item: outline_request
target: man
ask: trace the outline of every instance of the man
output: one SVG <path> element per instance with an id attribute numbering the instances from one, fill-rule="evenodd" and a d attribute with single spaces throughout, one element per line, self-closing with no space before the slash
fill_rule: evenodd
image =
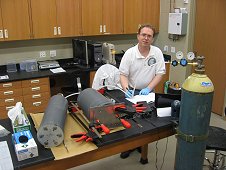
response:
<path id="1" fill-rule="evenodd" d="M 162 79 L 162 75 L 165 74 L 165 64 L 163 54 L 159 48 L 152 45 L 154 38 L 155 30 L 151 25 L 145 24 L 146 25 L 141 25 L 138 31 L 137 35 L 138 43 L 136 46 L 132 47 L 126 51 L 121 61 L 119 69 L 120 73 L 120 82 L 123 89 L 126 93 L 126 97 L 133 97 L 134 93 L 133 89 L 139 90 L 139 95 L 148 95 Z M 120 154 L 121 158 L 125 158 L 128 157 L 131 151 L 124 152 Z"/>
<path id="2" fill-rule="evenodd" d="M 139 95 L 148 95 L 161 80 L 164 73 L 165 75 L 165 64 L 162 52 L 158 47 L 151 45 L 154 39 L 155 30 L 151 25 L 145 24 L 147 25 L 141 25 L 138 31 L 137 37 L 138 41 L 137 45 L 127 50 L 124 55 L 121 61 L 119 69 L 120 71 L 120 79 L 123 90 L 127 93 L 127 97 L 131 97 L 133 94 L 130 88 L 140 90 Z"/>

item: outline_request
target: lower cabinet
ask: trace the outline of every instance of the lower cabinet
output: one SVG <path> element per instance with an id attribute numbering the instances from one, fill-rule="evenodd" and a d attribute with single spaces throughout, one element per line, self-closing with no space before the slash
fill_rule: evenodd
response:
<path id="1" fill-rule="evenodd" d="M 49 79 L 50 78 L 46 77 L 44 78 L 32 79 L 26 80 L 16 81 L 4 83 L 0 83 L 0 119 L 3 119 L 9 117 L 7 116 L 8 110 L 9 110 L 14 107 L 17 102 L 22 102 L 22 104 L 27 114 L 28 113 L 33 113 L 44 112 L 48 104 L 48 102 L 50 98 L 50 90 Z"/>

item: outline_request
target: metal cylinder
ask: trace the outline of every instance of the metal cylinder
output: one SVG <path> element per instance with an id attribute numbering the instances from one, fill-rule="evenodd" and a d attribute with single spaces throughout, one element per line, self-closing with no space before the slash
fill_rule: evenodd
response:
<path id="1" fill-rule="evenodd" d="M 68 102 L 63 96 L 58 94 L 59 95 L 56 95 L 52 96 L 45 111 L 41 124 L 37 132 L 37 137 L 39 142 L 47 148 L 49 148 L 60 145 L 63 142 L 64 138 L 64 128 L 67 110 L 68 106 Z"/>
<path id="2" fill-rule="evenodd" d="M 96 90 L 91 88 L 86 88 L 88 89 L 83 90 L 79 95 L 77 99 L 77 103 L 79 107 L 83 110 L 84 115 L 90 120 L 90 113 L 89 111 L 91 107 L 103 106 L 109 104 L 113 104 L 113 102 L 112 101 L 101 94 Z"/>
<path id="3" fill-rule="evenodd" d="M 177 129 L 177 144 L 175 162 L 175 170 L 202 170 L 205 155 L 206 143 L 208 135 L 208 130 L 210 119 L 212 104 L 213 94 L 214 88 L 212 83 L 210 79 L 205 75 L 194 73 L 186 79 L 182 87 L 182 92 L 180 112 L 179 121 L 179 125 Z"/>

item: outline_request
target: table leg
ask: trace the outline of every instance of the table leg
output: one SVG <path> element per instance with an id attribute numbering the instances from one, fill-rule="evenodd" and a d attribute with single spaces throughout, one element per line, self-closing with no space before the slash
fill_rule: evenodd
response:
<path id="1" fill-rule="evenodd" d="M 141 146 L 141 154 L 140 163 L 143 164 L 147 164 L 148 162 L 148 157 L 147 159 L 148 153 L 148 144 Z"/>

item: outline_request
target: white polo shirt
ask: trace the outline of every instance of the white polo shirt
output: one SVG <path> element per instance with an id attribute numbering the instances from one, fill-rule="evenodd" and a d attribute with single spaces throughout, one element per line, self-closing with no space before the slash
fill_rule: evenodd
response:
<path id="1" fill-rule="evenodd" d="M 149 53 L 147 57 L 142 56 L 138 49 L 138 45 L 132 47 L 126 51 L 121 61 L 119 69 L 120 73 L 120 74 L 124 75 L 128 77 L 129 85 L 130 87 L 134 87 L 134 85 L 136 89 L 142 89 L 148 86 L 148 85 L 156 75 L 161 74 L 165 74 L 165 64 L 163 55 L 161 51 L 158 47 L 154 46 L 151 45 L 151 47 Z"/>

